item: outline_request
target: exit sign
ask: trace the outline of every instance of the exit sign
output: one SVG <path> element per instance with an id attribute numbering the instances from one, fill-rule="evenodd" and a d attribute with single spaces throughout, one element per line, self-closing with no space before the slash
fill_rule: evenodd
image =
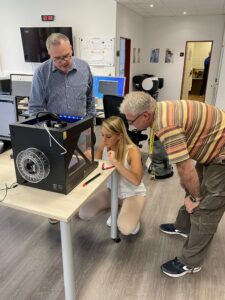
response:
<path id="1" fill-rule="evenodd" d="M 55 16 L 53 15 L 41 15 L 42 22 L 43 21 L 54 21 Z"/>

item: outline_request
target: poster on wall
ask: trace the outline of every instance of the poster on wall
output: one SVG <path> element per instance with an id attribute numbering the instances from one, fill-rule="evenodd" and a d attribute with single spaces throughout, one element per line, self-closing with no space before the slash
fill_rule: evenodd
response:
<path id="1" fill-rule="evenodd" d="M 80 50 L 81 58 L 85 60 L 89 63 L 90 66 L 114 66 L 115 55 L 114 51 L 115 51 L 114 47 L 115 39 L 113 38 L 103 38 L 99 37 L 93 38 L 84 37 L 86 38 L 80 38 Z"/>
<path id="2" fill-rule="evenodd" d="M 151 49 L 150 58 L 150 62 L 153 63 L 158 63 L 159 61 L 159 55 L 160 49 L 158 48 L 153 48 L 155 49 Z"/>
<path id="3" fill-rule="evenodd" d="M 136 48 L 133 48 L 133 63 L 136 63 Z"/>
<path id="4" fill-rule="evenodd" d="M 165 63 L 173 63 L 174 61 L 174 53 L 171 49 L 167 48 L 165 52 Z"/>
<path id="5" fill-rule="evenodd" d="M 137 63 L 140 63 L 140 54 L 141 50 L 142 49 L 138 48 L 137 53 Z"/>

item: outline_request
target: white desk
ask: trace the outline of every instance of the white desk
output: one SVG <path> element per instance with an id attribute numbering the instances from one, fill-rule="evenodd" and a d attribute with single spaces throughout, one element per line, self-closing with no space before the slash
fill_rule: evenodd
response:
<path id="1" fill-rule="evenodd" d="M 104 109 L 103 104 L 103 100 L 101 99 L 96 99 L 96 105 L 95 103 L 96 113 L 96 125 L 101 125 L 103 120 L 105 119 Z"/>
<path id="2" fill-rule="evenodd" d="M 75 290 L 73 252 L 71 237 L 71 219 L 78 210 L 81 205 L 95 192 L 97 188 L 111 176 L 112 183 L 111 204 L 111 214 L 112 218 L 111 235 L 112 240 L 117 238 L 117 228 L 116 223 L 118 206 L 117 189 L 117 172 L 113 169 L 103 171 L 102 175 L 84 187 L 80 184 L 67 195 L 46 191 L 21 185 L 13 189 L 9 190 L 5 199 L 4 202 L 0 202 L 1 205 L 30 213 L 35 214 L 49 218 L 54 218 L 60 220 L 61 241 L 62 249 L 63 271 L 64 276 L 65 298 L 67 300 L 75 300 Z M 13 160 L 9 158 L 11 151 L 8 151 L 0 155 L 0 176 L 1 188 L 4 188 L 4 184 L 10 185 L 16 181 L 14 166 Z M 99 162 L 99 167 L 90 174 L 84 181 L 86 181 L 97 173 L 101 171 L 102 162 Z M 0 191 L 0 199 L 4 198 L 4 191 Z"/>
<path id="3" fill-rule="evenodd" d="M 103 101 L 104 100 L 101 99 L 97 100 L 95 106 L 97 111 L 105 112 L 104 111 Z"/>

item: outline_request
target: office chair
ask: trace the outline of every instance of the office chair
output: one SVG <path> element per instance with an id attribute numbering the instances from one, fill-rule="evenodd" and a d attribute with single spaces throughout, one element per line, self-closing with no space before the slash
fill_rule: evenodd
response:
<path id="1" fill-rule="evenodd" d="M 129 130 L 129 125 L 126 118 L 124 114 L 122 114 L 119 110 L 120 104 L 122 103 L 123 99 L 123 97 L 121 96 L 109 95 L 104 95 L 103 99 L 103 103 L 105 118 L 108 118 L 112 116 L 118 116 L 122 118 L 124 122 L 128 134 L 131 139 L 137 146 L 141 148 L 142 146 L 140 143 L 140 142 L 148 139 L 148 135 L 146 134 L 141 133 L 141 130 L 133 129 L 135 130 Z"/>

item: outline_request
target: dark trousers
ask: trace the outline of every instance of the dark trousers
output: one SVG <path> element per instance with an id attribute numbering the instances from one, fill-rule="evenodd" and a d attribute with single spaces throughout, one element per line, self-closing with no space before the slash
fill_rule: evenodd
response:
<path id="1" fill-rule="evenodd" d="M 198 172 L 201 183 L 201 194 L 203 198 L 199 205 L 191 215 L 186 210 L 184 205 L 179 210 L 175 225 L 178 229 L 188 234 L 189 235 L 183 247 L 182 254 L 179 259 L 189 267 L 202 266 L 203 260 L 219 224 L 225 210 L 225 160 L 219 157 L 207 166 L 198 164 L 196 168 Z"/>

